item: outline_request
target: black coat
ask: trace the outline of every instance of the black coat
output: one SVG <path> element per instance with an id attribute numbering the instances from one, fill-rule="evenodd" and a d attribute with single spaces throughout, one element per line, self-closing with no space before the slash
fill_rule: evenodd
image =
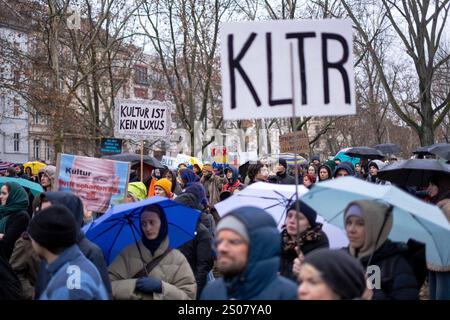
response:
<path id="1" fill-rule="evenodd" d="M 297 277 L 293 273 L 292 268 L 293 270 L 293 262 L 298 256 L 295 250 L 289 250 L 285 251 L 282 247 L 282 252 L 280 262 L 280 274 L 294 281 L 297 281 Z M 322 248 L 329 248 L 329 241 L 327 235 L 322 231 L 320 231 L 320 239 L 316 241 L 309 241 L 303 244 L 300 249 L 305 256 L 310 252 L 317 249 Z M 283 248 L 283 242 L 282 245 Z"/>
<path id="2" fill-rule="evenodd" d="M 202 223 L 198 223 L 195 238 L 184 244 L 184 245 L 178 248 L 184 255 L 189 263 L 196 279 L 197 285 L 197 297 L 199 297 L 206 284 L 207 278 L 207 274 L 212 270 L 214 261 L 213 261 L 211 240 L 211 236 L 207 228 Z"/>
<path id="3" fill-rule="evenodd" d="M 0 255 L 0 301 L 5 300 L 20 300 L 24 299 L 21 284 L 18 278 L 7 261 Z"/>
<path id="4" fill-rule="evenodd" d="M 279 184 L 295 184 L 295 178 L 289 175 L 285 172 L 284 174 L 280 175 L 276 174 L 278 175 L 274 176 L 274 183 Z"/>
<path id="5" fill-rule="evenodd" d="M 5 233 L 3 238 L 0 242 L 0 254 L 5 261 L 9 261 L 13 251 L 16 242 L 20 237 L 27 229 L 29 221 L 29 214 L 25 211 L 21 211 L 16 213 L 11 214 L 6 224 Z"/>
<path id="6" fill-rule="evenodd" d="M 381 274 L 381 289 L 374 289 L 373 300 L 415 300 L 419 298 L 419 290 L 415 275 L 412 268 L 403 255 L 407 250 L 406 244 L 387 240 L 374 254 L 370 265 L 376 265 L 380 268 Z M 370 257 L 365 257 L 360 260 L 364 268 L 367 268 Z"/>

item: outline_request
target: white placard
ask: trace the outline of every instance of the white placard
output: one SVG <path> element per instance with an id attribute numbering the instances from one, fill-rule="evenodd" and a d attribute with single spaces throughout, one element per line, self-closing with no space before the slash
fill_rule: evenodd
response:
<path id="1" fill-rule="evenodd" d="M 138 137 L 142 138 L 157 137 L 166 137 L 170 135 L 171 122 L 170 104 L 157 101 L 135 100 L 117 100 L 115 107 L 115 137 L 124 138 L 134 138 Z"/>
<path id="2" fill-rule="evenodd" d="M 177 159 L 173 157 L 167 156 L 162 156 L 161 164 L 166 165 L 166 166 L 173 169 L 177 168 Z"/>
<path id="3" fill-rule="evenodd" d="M 221 63 L 223 106 L 223 114 L 225 120 L 279 117 L 292 117 L 292 102 L 291 67 L 294 73 L 294 84 L 296 116 L 314 116 L 347 115 L 356 113 L 352 44 L 352 26 L 349 20 L 328 19 L 322 20 L 248 22 L 223 23 L 221 27 Z M 293 65 L 291 66 L 290 43 L 293 49 Z"/>

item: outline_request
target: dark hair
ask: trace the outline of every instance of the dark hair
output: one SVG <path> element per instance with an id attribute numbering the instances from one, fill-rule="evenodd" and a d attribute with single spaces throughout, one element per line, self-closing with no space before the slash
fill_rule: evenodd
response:
<path id="1" fill-rule="evenodd" d="M 256 164 L 253 164 L 249 165 L 248 169 L 248 173 L 247 173 L 250 180 L 250 181 L 254 181 L 254 180 L 256 176 L 262 168 L 267 166 L 258 161 Z"/>
<path id="2" fill-rule="evenodd" d="M 13 176 L 17 175 L 16 174 L 16 170 L 12 167 L 8 167 L 7 170 L 8 175 Z"/>

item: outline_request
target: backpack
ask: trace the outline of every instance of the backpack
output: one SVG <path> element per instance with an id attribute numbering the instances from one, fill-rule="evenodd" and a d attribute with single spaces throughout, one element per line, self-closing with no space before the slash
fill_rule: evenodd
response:
<path id="1" fill-rule="evenodd" d="M 398 255 L 396 259 L 390 259 L 384 267 L 384 273 L 386 278 L 392 278 L 393 272 L 394 274 L 394 269 L 400 257 L 404 258 L 411 268 L 415 276 L 417 285 L 417 289 L 420 290 L 423 285 L 428 274 L 426 262 L 425 249 L 425 244 L 412 239 L 409 239 L 407 243 L 406 242 L 407 249 Z"/>

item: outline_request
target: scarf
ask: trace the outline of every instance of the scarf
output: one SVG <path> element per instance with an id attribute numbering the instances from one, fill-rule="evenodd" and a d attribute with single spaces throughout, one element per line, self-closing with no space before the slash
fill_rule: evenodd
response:
<path id="1" fill-rule="evenodd" d="M 144 209 L 144 211 L 149 211 L 156 212 L 158 215 L 161 221 L 160 229 L 157 238 L 150 240 L 145 236 L 143 231 L 141 227 L 142 239 L 142 241 L 144 245 L 151 253 L 153 255 L 168 234 L 168 224 L 165 215 L 157 205 L 150 205 L 150 206 Z"/>
<path id="2" fill-rule="evenodd" d="M 22 186 L 15 182 L 8 182 L 4 185 L 7 185 L 9 190 L 9 194 L 5 205 L 0 205 L 0 233 L 6 233 L 6 226 L 8 221 L 11 216 L 22 211 L 26 211 L 28 207 L 29 202 L 27 193 L 25 191 Z"/>
<path id="3" fill-rule="evenodd" d="M 288 234 L 286 229 L 283 229 L 282 233 L 283 245 L 283 251 L 286 255 L 290 255 L 295 254 L 297 257 L 298 253 L 295 251 L 295 247 L 299 247 L 300 250 L 306 244 L 310 242 L 314 242 L 320 240 L 322 236 L 321 233 L 322 227 L 322 223 L 317 223 L 313 228 L 309 228 L 300 234 L 298 238 L 298 243 L 297 238 L 293 238 Z"/>

